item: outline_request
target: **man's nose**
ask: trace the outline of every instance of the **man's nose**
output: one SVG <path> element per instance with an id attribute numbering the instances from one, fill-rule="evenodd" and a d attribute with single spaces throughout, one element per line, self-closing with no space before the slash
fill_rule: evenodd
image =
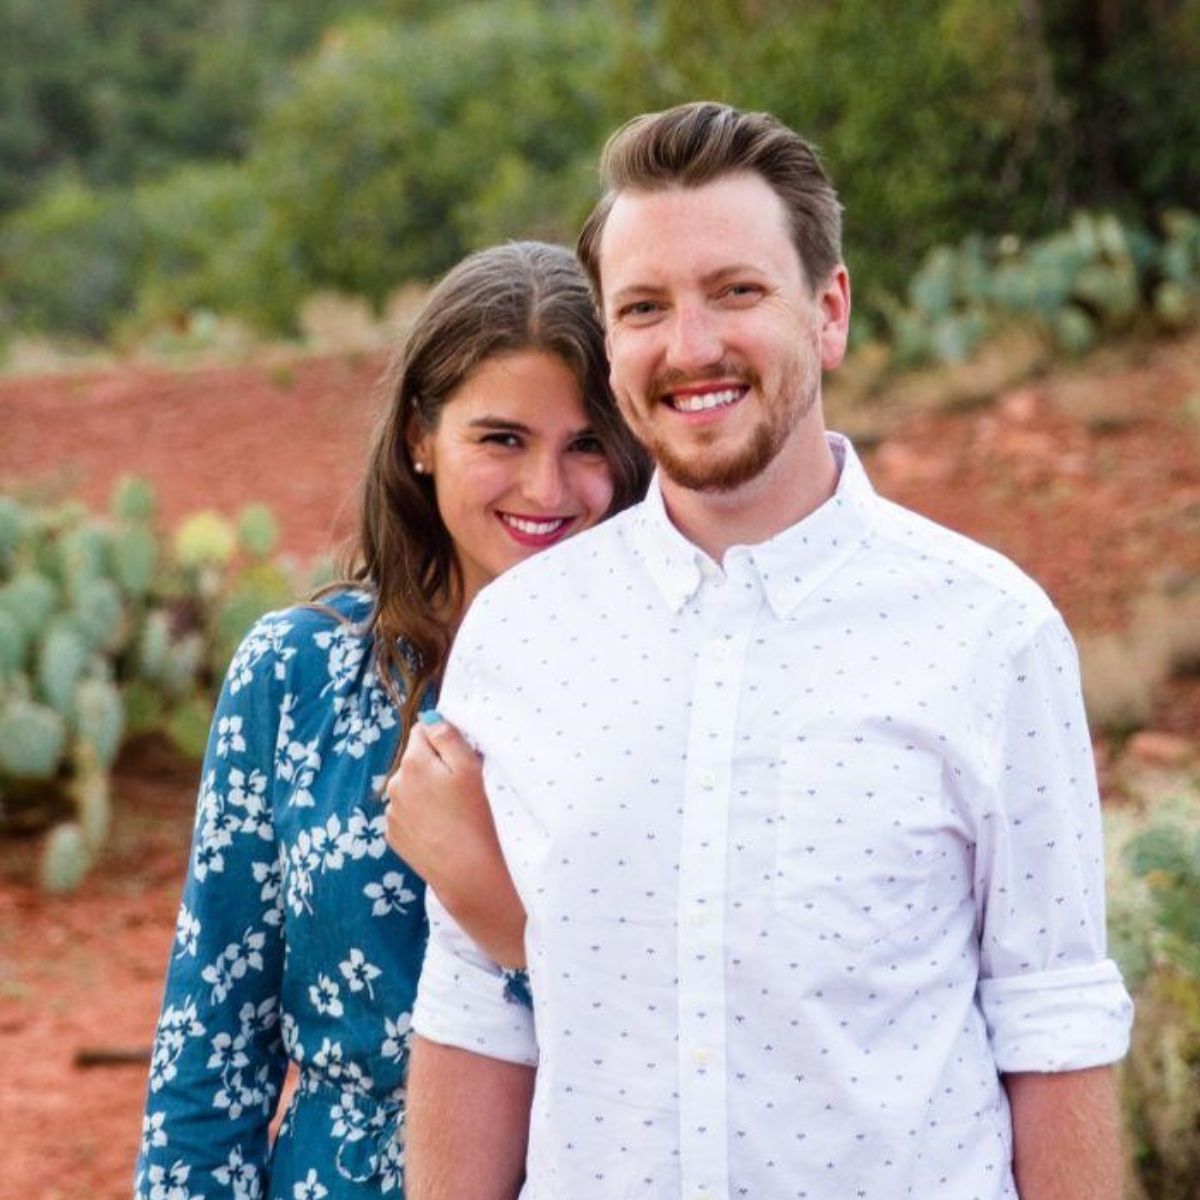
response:
<path id="1" fill-rule="evenodd" d="M 723 346 L 717 323 L 701 304 L 678 306 L 673 314 L 668 349 L 669 365 L 677 370 L 691 372 L 711 365 L 723 358 Z"/>

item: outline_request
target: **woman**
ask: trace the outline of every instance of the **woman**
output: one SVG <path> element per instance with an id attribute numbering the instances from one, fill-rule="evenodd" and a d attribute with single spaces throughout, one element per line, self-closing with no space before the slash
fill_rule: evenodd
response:
<path id="1" fill-rule="evenodd" d="M 400 1122 L 410 1014 L 426 936 L 422 879 L 386 847 L 382 787 L 419 712 L 430 708 L 456 626 L 475 593 L 499 572 L 638 499 L 647 484 L 648 463 L 617 417 L 608 388 L 602 337 L 584 279 L 568 251 L 519 242 L 468 257 L 435 288 L 391 370 L 390 405 L 370 459 L 352 579 L 309 604 L 258 621 L 234 657 L 219 701 L 202 775 L 195 838 L 153 1055 L 135 1192 L 148 1200 L 278 1197 L 317 1200 L 402 1194 Z M 466 810 L 453 857 L 423 859 L 441 893 L 451 897 L 464 879 L 495 895 L 486 913 L 454 912 L 487 947 L 519 946 L 524 917 L 503 867 L 485 811 Z M 267 1133 L 290 1059 L 299 1081 L 272 1149 Z"/>

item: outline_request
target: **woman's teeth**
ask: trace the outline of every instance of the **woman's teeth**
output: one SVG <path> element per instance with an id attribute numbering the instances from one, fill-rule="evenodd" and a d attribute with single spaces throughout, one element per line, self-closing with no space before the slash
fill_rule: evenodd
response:
<path id="1" fill-rule="evenodd" d="M 729 405 L 741 398 L 743 391 L 738 387 L 725 390 L 685 395 L 676 395 L 672 397 L 672 405 L 678 411 L 688 413 L 701 412 Z"/>
<path id="2" fill-rule="evenodd" d="M 509 526 L 522 533 L 532 536 L 544 536 L 555 532 L 563 527 L 567 522 L 568 518 L 556 518 L 540 521 L 531 520 L 501 513 L 501 519 Z"/>

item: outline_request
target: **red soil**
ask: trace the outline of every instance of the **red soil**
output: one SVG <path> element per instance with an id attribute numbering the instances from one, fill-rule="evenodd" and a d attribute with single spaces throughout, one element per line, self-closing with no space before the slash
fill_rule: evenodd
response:
<path id="1" fill-rule="evenodd" d="M 968 413 L 925 412 L 902 421 L 866 462 L 882 492 L 1001 549 L 1042 580 L 1077 631 L 1122 627 L 1135 598 L 1148 589 L 1200 579 L 1200 338 L 1150 348 L 1120 363 L 1049 378 Z M 190 834 L 195 770 L 152 744 L 125 755 L 115 779 L 116 818 L 102 861 L 77 894 L 47 898 L 31 882 L 35 843 L 0 841 L 0 1147 L 0 1200 L 114 1199 L 129 1196 L 144 1088 L 145 1064 L 79 1066 L 80 1052 L 146 1049 L 152 1037 Z M 382 363 L 377 358 L 299 360 L 287 367 L 209 369 L 183 374 L 132 369 L 85 376 L 0 381 L 0 492 L 34 483 L 102 505 L 116 477 L 132 470 L 155 482 L 166 527 L 201 506 L 232 514 L 251 501 L 266 501 L 280 520 L 284 549 L 307 557 L 352 529 L 355 489 L 376 407 L 371 396 Z M 1200 739 L 1200 690 L 1194 678 L 1171 681 L 1156 725 Z"/>

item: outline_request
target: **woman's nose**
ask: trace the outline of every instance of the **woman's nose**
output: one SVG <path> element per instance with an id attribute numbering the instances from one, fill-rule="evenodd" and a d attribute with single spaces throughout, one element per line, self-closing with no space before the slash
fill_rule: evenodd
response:
<path id="1" fill-rule="evenodd" d="M 527 497 L 545 511 L 552 511 L 560 506 L 565 492 L 565 475 L 562 464 L 557 455 L 546 454 L 533 456 L 527 465 L 523 480 L 523 490 Z"/>

